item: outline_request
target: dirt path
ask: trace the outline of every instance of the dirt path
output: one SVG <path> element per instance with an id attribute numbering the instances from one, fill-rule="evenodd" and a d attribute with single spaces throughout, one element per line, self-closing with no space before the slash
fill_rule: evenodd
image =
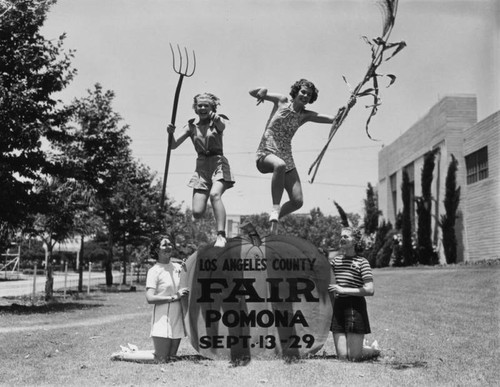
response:
<path id="1" fill-rule="evenodd" d="M 134 313 L 114 315 L 94 318 L 60 324 L 43 325 L 29 326 L 7 327 L 0 327 L 0 334 L 13 333 L 24 332 L 28 331 L 60 329 L 78 327 L 84 327 L 100 325 L 118 322 L 126 319 L 130 319 L 142 316 L 149 315 L 149 312 L 143 312 L 141 313 Z"/>

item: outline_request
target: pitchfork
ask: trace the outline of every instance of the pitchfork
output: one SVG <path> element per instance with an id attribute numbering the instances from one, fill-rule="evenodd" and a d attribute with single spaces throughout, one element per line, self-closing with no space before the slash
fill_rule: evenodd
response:
<path id="1" fill-rule="evenodd" d="M 196 57 L 193 49 L 193 65 L 190 71 L 189 56 L 187 50 L 184 46 L 184 50 L 186 63 L 183 68 L 183 54 L 178 44 L 177 46 L 177 50 L 179 54 L 179 62 L 177 66 L 176 56 L 172 44 L 169 43 L 172 54 L 173 71 L 180 75 L 179 77 L 175 94 L 173 108 L 171 119 L 171 124 L 175 125 L 176 116 L 179 97 L 183 79 L 185 77 L 190 77 L 194 74 L 196 67 Z M 168 139 L 168 143 L 166 160 L 160 204 L 161 208 L 163 208 L 164 203 L 167 179 L 171 152 L 171 146 L 173 139 L 173 135 L 169 132 Z"/>

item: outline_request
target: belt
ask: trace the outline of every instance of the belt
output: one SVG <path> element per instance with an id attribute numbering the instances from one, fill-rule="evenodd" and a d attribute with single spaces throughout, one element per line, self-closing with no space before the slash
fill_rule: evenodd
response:
<path id="1" fill-rule="evenodd" d="M 222 156 L 223 154 L 224 153 L 220 150 L 221 151 L 212 151 L 198 152 L 198 156 L 204 156 L 208 157 L 213 156 Z"/>

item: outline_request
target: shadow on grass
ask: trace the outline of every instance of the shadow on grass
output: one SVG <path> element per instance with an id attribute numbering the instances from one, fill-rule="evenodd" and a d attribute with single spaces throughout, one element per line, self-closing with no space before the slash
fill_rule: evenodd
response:
<path id="1" fill-rule="evenodd" d="M 104 304 L 80 302 L 55 302 L 36 304 L 19 304 L 14 302 L 10 305 L 0 306 L 0 314 L 22 315 L 37 314 L 45 314 L 70 311 L 73 310 L 80 310 L 100 307 L 104 307 Z"/>
<path id="2" fill-rule="evenodd" d="M 424 368 L 428 366 L 427 362 L 419 360 L 415 361 L 402 361 L 398 360 L 393 357 L 384 357 L 381 356 L 362 360 L 361 359 L 360 363 L 366 363 L 377 364 L 390 367 L 396 370 L 403 370 L 419 368 Z M 340 361 L 335 354 L 330 355 L 315 355 L 307 357 L 307 359 L 322 360 L 335 360 Z"/>
<path id="3" fill-rule="evenodd" d="M 427 362 L 423 361 L 403 362 L 395 360 L 394 360 L 386 362 L 382 362 L 382 364 L 389 366 L 394 369 L 397 370 L 404 370 L 418 368 L 426 368 L 427 366 Z"/>
<path id="4" fill-rule="evenodd" d="M 140 285 L 136 285 L 132 286 L 128 285 L 116 285 L 108 286 L 103 284 L 101 285 L 97 285 L 96 289 L 91 288 L 91 292 L 96 291 L 106 293 L 127 293 L 134 292 L 138 291 L 138 287 L 140 292 L 144 287 Z"/>
<path id="5" fill-rule="evenodd" d="M 211 359 L 204 357 L 200 355 L 180 355 L 179 357 L 178 355 L 176 361 L 188 361 L 196 363 L 198 363 L 202 361 L 211 361 Z"/>
<path id="6" fill-rule="evenodd" d="M 337 360 L 337 356 L 334 354 L 329 355 L 323 354 L 321 355 L 311 355 L 306 357 L 305 359 L 322 360 Z"/>
<path id="7" fill-rule="evenodd" d="M 86 309 L 98 307 L 104 307 L 107 300 L 106 294 L 115 293 L 128 293 L 137 291 L 136 286 L 116 285 L 111 286 L 99 285 L 97 287 L 91 288 L 89 293 L 85 292 L 79 292 L 75 289 L 68 289 L 65 295 L 60 291 L 55 291 L 52 300 L 45 301 L 43 295 L 37 295 L 34 299 L 30 296 L 22 296 L 4 297 L 0 299 L 0 314 L 24 315 L 37 313 L 44 314 Z"/>

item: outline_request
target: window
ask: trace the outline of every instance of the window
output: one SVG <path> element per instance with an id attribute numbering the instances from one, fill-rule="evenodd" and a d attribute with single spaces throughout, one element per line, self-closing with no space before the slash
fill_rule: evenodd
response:
<path id="1" fill-rule="evenodd" d="M 472 184 L 478 181 L 488 178 L 488 150 L 486 146 L 470 154 L 465 157 L 467 174 L 467 184 Z"/>

